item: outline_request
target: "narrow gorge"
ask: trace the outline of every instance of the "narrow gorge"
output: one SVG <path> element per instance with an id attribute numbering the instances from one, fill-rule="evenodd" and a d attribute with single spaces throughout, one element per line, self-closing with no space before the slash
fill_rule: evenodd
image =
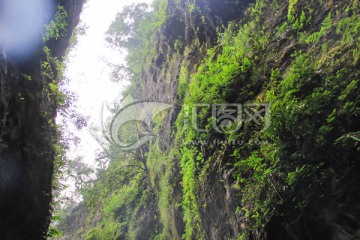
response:
<path id="1" fill-rule="evenodd" d="M 31 0 L 41 10 L 49 8 L 49 17 L 43 17 L 44 31 L 35 37 L 41 40 L 34 49 L 20 57 L 11 54 L 12 49 L 1 43 L 0 72 L 0 239 L 62 239 L 67 240 L 160 239 L 325 240 L 360 240 L 360 2 L 356 0 L 335 1 L 331 0 L 306 1 L 294 0 L 154 0 L 151 5 L 134 3 L 119 11 L 106 33 L 107 44 L 121 56 L 126 55 L 124 65 L 111 64 L 113 81 L 129 80 L 121 102 L 114 103 L 111 120 L 105 122 L 100 139 L 106 143 L 98 157 L 107 163 L 96 172 L 96 178 L 82 184 L 79 203 L 60 207 L 61 218 L 53 206 L 59 192 L 66 148 L 61 140 L 61 129 L 55 125 L 56 112 L 67 106 L 66 94 L 59 90 L 63 75 L 63 61 L 76 36 L 83 0 L 61 0 L 55 1 Z"/>

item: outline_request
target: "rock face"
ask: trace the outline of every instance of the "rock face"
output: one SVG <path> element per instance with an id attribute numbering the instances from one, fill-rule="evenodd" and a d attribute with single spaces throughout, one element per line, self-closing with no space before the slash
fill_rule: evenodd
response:
<path id="1" fill-rule="evenodd" d="M 338 3 L 330 2 L 281 1 L 258 1 L 237 3 L 229 1 L 196 1 L 194 11 L 188 11 L 192 3 L 183 1 L 170 2 L 168 8 L 168 18 L 155 44 L 157 54 L 151 66 L 145 67 L 139 96 L 156 101 L 179 104 L 164 122 L 164 129 L 181 130 L 174 122 L 184 102 L 180 92 L 182 75 L 180 68 L 186 66 L 188 83 L 185 94 L 190 99 L 197 99 L 198 103 L 205 103 L 207 94 L 214 94 L 211 90 L 216 83 L 216 75 L 221 76 L 228 63 L 215 60 L 224 56 L 228 58 L 244 50 L 255 66 L 244 73 L 234 72 L 228 85 L 219 88 L 214 99 L 224 102 L 264 101 L 266 95 L 275 94 L 276 100 L 270 103 L 275 105 L 288 98 L 291 93 L 282 95 L 278 92 L 270 93 L 270 89 L 282 90 L 290 74 L 296 75 L 289 90 L 295 92 L 293 100 L 309 107 L 301 113 L 290 112 L 290 102 L 276 113 L 285 117 L 272 116 L 272 124 L 276 125 L 265 138 L 262 131 L 251 133 L 252 129 L 245 129 L 241 135 L 244 145 L 237 148 L 229 146 L 205 146 L 192 148 L 184 147 L 185 141 L 173 142 L 169 131 L 161 131 L 163 137 L 171 146 L 162 146 L 165 152 L 175 148 L 184 150 L 171 161 L 163 161 L 164 169 L 171 168 L 170 183 L 173 187 L 171 193 L 173 206 L 168 209 L 167 215 L 172 221 L 170 225 L 163 225 L 163 232 L 170 239 L 178 239 L 182 236 L 187 239 L 315 239 L 359 239 L 360 223 L 359 153 L 359 139 L 349 140 L 347 136 L 358 136 L 358 113 L 342 110 L 344 94 L 350 83 L 360 75 L 355 68 L 359 66 L 359 59 L 351 55 L 360 35 L 359 30 L 351 30 L 350 24 L 344 27 L 344 22 L 359 20 L 358 2 L 354 1 L 345 1 Z M 227 25 L 232 21 L 239 25 L 233 27 L 243 32 L 232 31 L 236 36 L 227 41 L 222 39 L 217 44 L 216 28 L 223 24 Z M 186 172 L 187 165 L 193 161 L 196 166 L 192 178 L 194 195 L 184 201 L 190 190 L 184 190 L 189 177 Z M 261 152 L 264 163 L 272 173 L 263 175 L 251 156 L 254 151 Z M 159 170 L 153 178 L 158 197 L 163 193 L 160 180 L 167 170 Z M 331 93 L 327 102 L 313 96 L 325 89 Z M 193 151 L 192 160 L 181 166 L 181 160 L 188 151 Z M 203 82 L 214 76 L 211 83 L 202 88 L 202 82 L 191 75 L 198 72 Z M 183 41 L 186 49 L 175 50 L 173 43 L 177 40 Z M 298 62 L 304 61 L 300 53 L 312 60 L 306 65 L 302 65 L 296 71 Z M 358 97 L 349 94 L 348 102 L 359 107 Z M 218 65 L 201 63 L 204 58 L 221 66 L 217 71 L 210 71 Z M 223 137 L 215 132 L 205 136 L 206 140 Z M 266 140 L 270 148 L 266 151 L 266 145 L 254 147 L 259 140 Z M 216 53 L 207 58 L 205 51 L 212 47 Z M 274 154 L 276 163 L 271 163 L 267 154 Z M 195 89 L 200 87 L 203 95 L 197 98 Z M 315 67 L 306 73 L 309 63 L 314 63 Z M 275 69 L 279 70 L 277 81 L 273 78 Z M 341 31 L 348 33 L 348 40 L 344 40 Z M 358 84 L 351 94 L 360 93 Z M 237 64 L 238 70 L 243 63 L 240 56 Z M 341 82 L 336 73 L 344 72 Z M 148 161 L 149 166 L 155 160 L 150 157 Z M 182 209 L 177 205 L 182 198 Z M 292 126 L 291 117 L 297 118 Z M 243 49 L 235 47 L 244 43 Z M 295 180 L 291 183 L 291 177 L 296 175 Z M 340 113 L 332 116 L 331 111 Z M 273 89 L 272 84 L 280 86 Z M 261 42 L 259 38 L 268 39 Z M 332 80 L 334 85 L 327 84 Z M 191 81 L 199 83 L 191 85 Z M 222 84 L 224 77 L 218 84 Z"/>
<path id="2" fill-rule="evenodd" d="M 53 147 L 57 140 L 56 130 L 53 124 L 56 113 L 57 103 L 53 96 L 48 94 L 49 83 L 56 79 L 58 73 L 54 73 L 54 79 L 50 79 L 44 76 L 41 65 L 46 61 L 42 53 L 42 46 L 40 46 L 24 59 L 17 59 L 10 57 L 4 48 L 0 57 L 0 239 L 45 239 L 51 215 L 52 185 L 52 180 L 54 168 L 54 159 L 55 153 Z M 69 43 L 72 32 L 77 23 L 83 1 L 79 0 L 72 1 L 55 1 L 53 6 L 55 11 L 57 5 L 64 6 L 67 13 L 67 28 L 63 38 L 56 40 L 50 40 L 47 44 L 51 50 L 53 56 L 61 60 Z M 45 2 L 40 2 L 38 8 L 44 7 Z"/>
<path id="3" fill-rule="evenodd" d="M 140 82 L 133 90 L 138 99 L 176 104 L 166 116 L 154 123 L 155 135 L 161 137 L 146 145 L 146 161 L 148 169 L 147 184 L 142 191 L 134 191 L 131 201 L 122 199 L 132 182 L 126 174 L 110 167 L 104 179 L 99 179 L 95 184 L 97 188 L 90 189 L 86 214 L 76 208 L 63 228 L 69 239 L 100 239 L 109 236 L 119 239 L 144 239 L 144 233 L 148 239 L 268 239 L 273 240 L 284 239 L 360 239 L 360 230 L 359 125 L 360 103 L 359 99 L 360 19 L 359 2 L 355 0 L 341 1 L 307 1 L 297 0 L 217 1 L 213 0 L 185 1 L 168 2 L 166 20 L 150 45 L 152 49 L 142 70 Z M 195 131 L 187 123 L 193 119 L 188 109 L 198 103 L 202 104 L 223 103 L 270 103 L 269 126 L 261 129 L 256 123 L 244 124 L 242 130 L 233 134 L 222 133 L 211 128 L 211 115 L 201 112 L 197 120 L 209 129 L 207 133 Z M 125 177 L 124 184 L 115 185 L 112 190 L 104 189 L 116 175 L 118 181 Z M 214 141 L 229 141 L 238 139 L 240 144 L 208 144 Z M 94 217 L 90 223 L 83 223 L 84 215 Z M 112 206 L 106 202 L 117 203 L 120 207 Z"/>
<path id="4" fill-rule="evenodd" d="M 2 122 L 1 155 L 0 163 L 1 175 L 1 229 L 2 239 L 38 239 L 45 234 L 50 214 L 51 188 L 53 166 L 54 152 L 51 144 L 55 135 L 54 129 L 49 126 L 47 117 L 41 115 L 47 110 L 53 116 L 55 116 L 55 103 L 50 104 L 49 99 L 43 97 L 41 84 L 34 86 L 32 82 L 26 86 L 22 86 L 25 80 L 21 77 L 20 70 L 11 66 L 4 70 L 1 80 L 1 112 Z"/>

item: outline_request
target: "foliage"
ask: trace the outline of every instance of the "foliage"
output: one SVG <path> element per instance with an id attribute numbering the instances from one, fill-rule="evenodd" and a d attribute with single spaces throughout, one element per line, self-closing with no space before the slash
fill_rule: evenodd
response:
<path id="1" fill-rule="evenodd" d="M 332 175 L 331 169 L 339 164 L 352 162 L 358 150 L 359 134 L 358 119 L 360 106 L 358 76 L 359 48 L 358 13 L 355 7 L 342 5 L 335 6 L 321 2 L 306 3 L 295 0 L 290 0 L 287 15 L 274 12 L 281 8 L 281 1 L 272 2 L 259 0 L 249 8 L 244 20 L 237 23 L 229 23 L 226 29 L 219 30 L 217 43 L 206 50 L 206 55 L 198 58 L 202 61 L 191 63 L 191 48 L 206 48 L 194 40 L 192 47 L 180 42 L 174 42 L 175 50 L 185 55 L 177 77 L 178 88 L 176 104 L 180 109 L 172 130 L 173 143 L 163 142 L 161 133 L 168 120 L 166 116 L 160 116 L 154 123 L 155 135 L 160 137 L 149 143 L 144 150 L 143 166 L 147 172 L 123 167 L 135 161 L 134 156 L 129 157 L 113 149 L 109 149 L 111 159 L 109 167 L 100 174 L 99 178 L 84 196 L 94 220 L 92 229 L 87 232 L 87 238 L 103 238 L 107 236 L 134 239 L 142 222 L 137 218 L 153 195 L 157 208 L 161 229 L 156 227 L 154 239 L 180 238 L 181 234 L 183 239 L 204 239 L 208 236 L 205 231 L 206 197 L 203 192 L 211 188 L 205 180 L 213 177 L 219 181 L 223 181 L 220 176 L 207 176 L 210 165 L 221 176 L 230 171 L 231 175 L 225 188 L 236 189 L 236 209 L 225 209 L 243 217 L 244 230 L 239 239 L 264 238 L 265 227 L 274 216 L 281 216 L 283 205 L 304 209 L 308 203 L 306 197 L 309 188 L 317 187 L 319 196 L 329 194 L 325 183 Z M 167 54 L 162 65 L 148 60 L 157 58 L 155 47 L 146 49 L 159 29 L 160 23 L 167 20 L 166 15 L 155 21 L 157 13 L 148 12 L 145 5 L 133 5 L 127 10 L 135 12 L 134 19 L 127 23 L 127 12 L 120 13 L 108 32 L 110 44 L 128 49 L 128 66 L 138 73 L 145 68 L 161 68 L 173 60 Z M 240 131 L 229 133 L 221 133 L 212 129 L 212 117 L 209 105 L 216 103 L 270 103 L 269 125 L 265 128 L 252 123 L 235 122 L 236 126 L 241 125 Z M 182 216 L 185 227 L 183 234 L 177 232 L 175 224 L 175 212 Z M 197 12 L 197 4 L 189 2 L 187 7 L 193 15 Z M 223 142 L 242 139 L 242 145 L 232 146 Z M 198 110 L 195 120 L 194 107 L 199 103 L 208 105 Z M 213 140 L 222 140 L 222 145 L 205 145 Z M 195 122 L 206 132 L 199 132 L 190 123 Z M 144 78 L 136 78 L 136 81 L 145 82 Z M 192 144 L 200 141 L 206 144 Z"/>
<path id="2" fill-rule="evenodd" d="M 131 70 L 135 75 L 139 75 L 144 61 L 144 56 L 148 55 L 149 53 L 150 46 L 155 38 L 157 32 L 166 19 L 165 8 L 166 10 L 166 1 L 162 0 L 156 0 L 153 4 L 153 11 L 146 3 L 134 4 L 124 7 L 122 12 L 118 13 L 115 19 L 108 29 L 106 39 L 110 46 L 117 48 L 124 49 L 127 51 L 126 60 L 127 64 L 126 68 Z"/>
<path id="3" fill-rule="evenodd" d="M 49 44 L 46 43 L 51 40 L 58 40 L 66 37 L 68 26 L 69 17 L 64 6 L 58 5 L 57 10 L 52 21 L 44 28 L 43 38 L 44 44 L 41 55 L 41 72 L 44 82 L 42 93 L 45 98 L 47 103 L 56 108 L 57 112 L 65 112 L 71 103 L 71 99 L 67 92 L 65 93 L 60 87 L 63 82 L 63 58 L 60 60 L 53 54 Z M 65 197 L 61 194 L 67 187 L 64 183 L 65 176 L 69 175 L 69 166 L 71 162 L 67 157 L 66 152 L 71 144 L 76 144 L 78 139 L 71 134 L 64 130 L 64 125 L 60 123 L 55 123 L 54 115 L 55 111 L 51 106 L 44 107 L 43 117 L 47 120 L 48 126 L 52 135 L 50 144 L 54 153 L 52 183 L 52 195 L 51 210 L 52 214 L 50 227 L 47 233 L 48 237 L 54 238 L 63 237 L 62 233 L 58 227 L 59 223 L 64 219 L 64 211 L 63 206 Z M 86 124 L 84 118 L 76 113 L 71 115 L 78 120 L 81 118 L 82 123 L 79 125 L 79 129 Z M 32 81 L 31 76 L 23 75 L 25 79 Z"/>
<path id="4" fill-rule="evenodd" d="M 57 58 L 58 57 L 53 57 L 50 50 L 47 46 L 44 46 L 43 51 L 45 55 L 44 61 L 43 61 L 41 66 L 42 68 L 42 74 L 47 78 L 49 82 L 48 89 L 44 90 L 48 92 L 49 98 L 53 98 L 53 96 L 56 100 L 57 104 L 61 105 L 65 103 L 66 97 L 66 95 L 62 93 L 59 89 L 58 84 L 59 82 L 62 78 L 62 73 L 63 69 L 62 64 Z"/>
<path id="5" fill-rule="evenodd" d="M 332 27 L 332 20 L 331 13 L 329 13 L 327 17 L 324 20 L 321 27 L 319 32 L 316 32 L 312 34 L 306 39 L 306 43 L 310 44 L 311 43 L 317 43 L 320 39 L 322 37 L 326 35 L 328 30 Z"/>
<path id="6" fill-rule="evenodd" d="M 287 16 L 289 21 L 292 22 L 293 22 L 295 18 L 294 16 L 296 13 L 297 12 L 296 5 L 298 1 L 299 0 L 289 0 L 288 13 L 288 15 Z"/>
<path id="7" fill-rule="evenodd" d="M 335 128 L 340 129 L 339 122 L 325 123 L 321 116 L 331 113 L 335 101 L 339 104 L 338 97 L 343 101 L 342 113 L 354 114 L 358 101 L 346 104 L 344 99 L 346 89 L 357 89 L 351 78 L 344 79 L 345 75 L 332 72 L 332 65 L 320 77 L 316 73 L 323 63 L 321 57 L 306 50 L 295 51 L 291 56 L 289 67 L 281 71 L 273 71 L 269 65 L 259 65 L 258 56 L 264 56 L 264 46 L 270 42 L 268 34 L 254 23 L 261 21 L 261 16 L 256 15 L 266 9 L 263 4 L 257 3 L 258 9 L 252 9 L 252 19 L 234 29 L 231 25 L 221 38 L 219 45 L 208 50 L 208 54 L 198 68 L 197 72 L 188 79 L 184 68 L 180 76 L 179 96 L 183 99 L 183 108 L 178 117 L 176 125 L 178 144 L 175 146 L 181 146 L 181 156 L 184 220 L 186 224 L 184 239 L 202 238 L 202 220 L 200 216 L 198 189 L 201 184 L 198 175 L 206 162 L 211 160 L 210 155 L 205 155 L 200 147 L 187 144 L 195 139 L 206 140 L 213 138 L 231 139 L 246 138 L 247 144 L 234 150 L 228 161 L 236 168 L 234 175 L 238 181 L 242 199 L 242 207 L 240 211 L 244 212 L 248 226 L 247 231 L 242 234 L 245 239 L 252 233 L 263 231 L 265 225 L 275 212 L 270 210 L 283 203 L 281 194 L 286 184 L 292 185 L 299 181 L 299 176 L 305 176 L 301 181 L 320 185 L 324 178 L 322 159 L 312 159 L 312 163 L 308 165 L 311 154 L 315 151 L 314 146 L 321 148 L 330 142 L 334 143 L 339 133 L 335 133 Z M 210 130 L 211 117 L 204 111 L 199 112 L 198 117 L 202 126 L 206 126 L 210 133 L 198 133 L 190 126 L 182 124 L 186 119 L 193 120 L 189 111 L 195 103 L 223 103 L 237 101 L 259 100 L 271 103 L 271 126 L 265 130 L 246 131 L 246 135 L 242 133 L 222 136 Z M 327 42 L 326 36 L 335 30 L 336 23 L 331 12 L 324 18 L 319 31 L 308 35 L 306 43 L 310 44 L 323 42 Z M 288 18 L 294 30 L 303 31 L 305 26 L 310 26 L 311 17 L 307 17 L 304 11 L 296 18 L 297 1 L 290 1 Z M 285 21 L 277 31 L 275 37 L 282 38 L 287 26 Z M 271 76 L 271 82 L 260 87 L 258 81 L 264 76 Z M 258 146 L 251 143 L 260 138 L 267 144 Z M 287 176 L 282 176 L 280 168 L 287 168 Z M 286 149 L 296 148 L 295 153 Z M 270 60 L 272 51 L 267 51 Z M 340 44 L 349 44 L 346 40 Z M 210 146 L 207 151 L 213 152 Z M 358 34 L 354 31 L 351 36 Z M 342 96 L 340 89 L 344 89 Z M 312 121 L 318 119 L 316 124 Z M 357 98 L 353 96 L 352 101 Z"/>
<path id="8" fill-rule="evenodd" d="M 86 239 L 116 239 L 120 237 L 130 239 L 136 238 L 138 227 L 138 216 L 140 208 L 144 205 L 147 200 L 149 192 L 146 190 L 147 186 L 146 181 L 145 172 L 135 168 L 128 167 L 130 160 L 122 153 L 113 148 L 112 160 L 106 170 L 99 173 L 95 182 L 87 187 L 83 189 L 82 193 L 88 209 L 89 215 L 87 219 L 88 223 L 80 223 L 86 226 L 88 224 L 93 227 L 83 229 L 80 235 L 86 236 Z"/>
<path id="9" fill-rule="evenodd" d="M 54 18 L 49 24 L 45 26 L 45 32 L 43 35 L 43 41 L 46 42 L 50 40 L 50 39 L 54 39 L 57 40 L 63 37 L 66 32 L 68 24 L 67 23 L 67 18 L 68 16 L 66 11 L 64 7 L 59 5 L 58 5 L 56 14 L 55 14 Z"/>

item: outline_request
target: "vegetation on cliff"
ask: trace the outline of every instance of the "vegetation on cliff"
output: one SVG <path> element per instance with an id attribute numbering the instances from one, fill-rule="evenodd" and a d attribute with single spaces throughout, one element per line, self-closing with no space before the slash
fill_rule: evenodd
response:
<path id="1" fill-rule="evenodd" d="M 63 57 L 69 45 L 70 38 L 78 20 L 83 1 L 74 0 L 70 1 L 28 1 L 24 2 L 5 1 L 1 2 L 1 11 L 0 102 L 0 226 L 0 239 L 43 239 L 57 231 L 48 230 L 54 206 L 56 197 L 61 187 L 58 180 L 61 173 L 61 168 L 64 163 L 63 158 L 64 149 L 62 143 L 64 139 L 60 135 L 60 131 L 55 124 L 56 111 L 70 102 L 59 89 Z"/>
<path id="2" fill-rule="evenodd" d="M 116 18 L 109 30 L 109 43 L 118 48 L 124 48 L 128 51 L 127 66 L 115 66 L 114 77 L 124 74 L 132 80 L 127 92 L 145 101 L 155 101 L 174 104 L 173 109 L 158 115 L 152 120 L 151 133 L 153 138 L 135 150 L 124 151 L 112 144 L 105 152 L 110 165 L 98 174 L 98 178 L 83 191 L 84 200 L 61 224 L 66 239 L 283 239 L 355 239 L 360 237 L 359 187 L 359 127 L 360 101 L 359 97 L 360 31 L 360 3 L 356 0 L 338 2 L 330 1 L 259 0 L 255 2 L 181 1 L 169 1 L 157 0 L 150 12 L 144 4 L 130 6 Z M 241 104 L 242 118 L 231 118 L 233 123 L 219 126 L 211 108 L 215 105 Z M 121 130 L 128 133 L 129 129 L 142 127 L 137 123 Z"/>

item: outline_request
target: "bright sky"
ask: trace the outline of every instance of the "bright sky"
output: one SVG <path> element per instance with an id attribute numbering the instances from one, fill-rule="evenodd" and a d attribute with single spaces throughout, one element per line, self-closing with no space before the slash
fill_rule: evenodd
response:
<path id="1" fill-rule="evenodd" d="M 117 12 L 120 12 L 125 5 L 129 5 L 135 3 L 146 2 L 150 4 L 151 0 L 131 0 L 127 1 L 111 0 L 88 0 L 82 12 L 80 25 L 86 25 L 87 29 L 85 35 L 79 36 L 77 45 L 71 49 L 68 58 L 65 71 L 65 75 L 69 80 L 69 89 L 78 95 L 78 101 L 76 104 L 80 113 L 90 117 L 89 123 L 101 126 L 101 110 L 104 104 L 111 104 L 121 93 L 126 83 L 121 81 L 117 83 L 110 81 L 109 74 L 110 70 L 102 59 L 104 58 L 111 63 L 120 63 L 124 61 L 124 55 L 112 49 L 106 47 L 105 33 L 114 19 Z M 79 132 L 70 128 L 81 140 L 80 144 L 72 149 L 68 156 L 83 156 L 84 162 L 90 165 L 94 165 L 95 161 L 95 151 L 101 148 L 91 134 L 88 127 Z"/>

